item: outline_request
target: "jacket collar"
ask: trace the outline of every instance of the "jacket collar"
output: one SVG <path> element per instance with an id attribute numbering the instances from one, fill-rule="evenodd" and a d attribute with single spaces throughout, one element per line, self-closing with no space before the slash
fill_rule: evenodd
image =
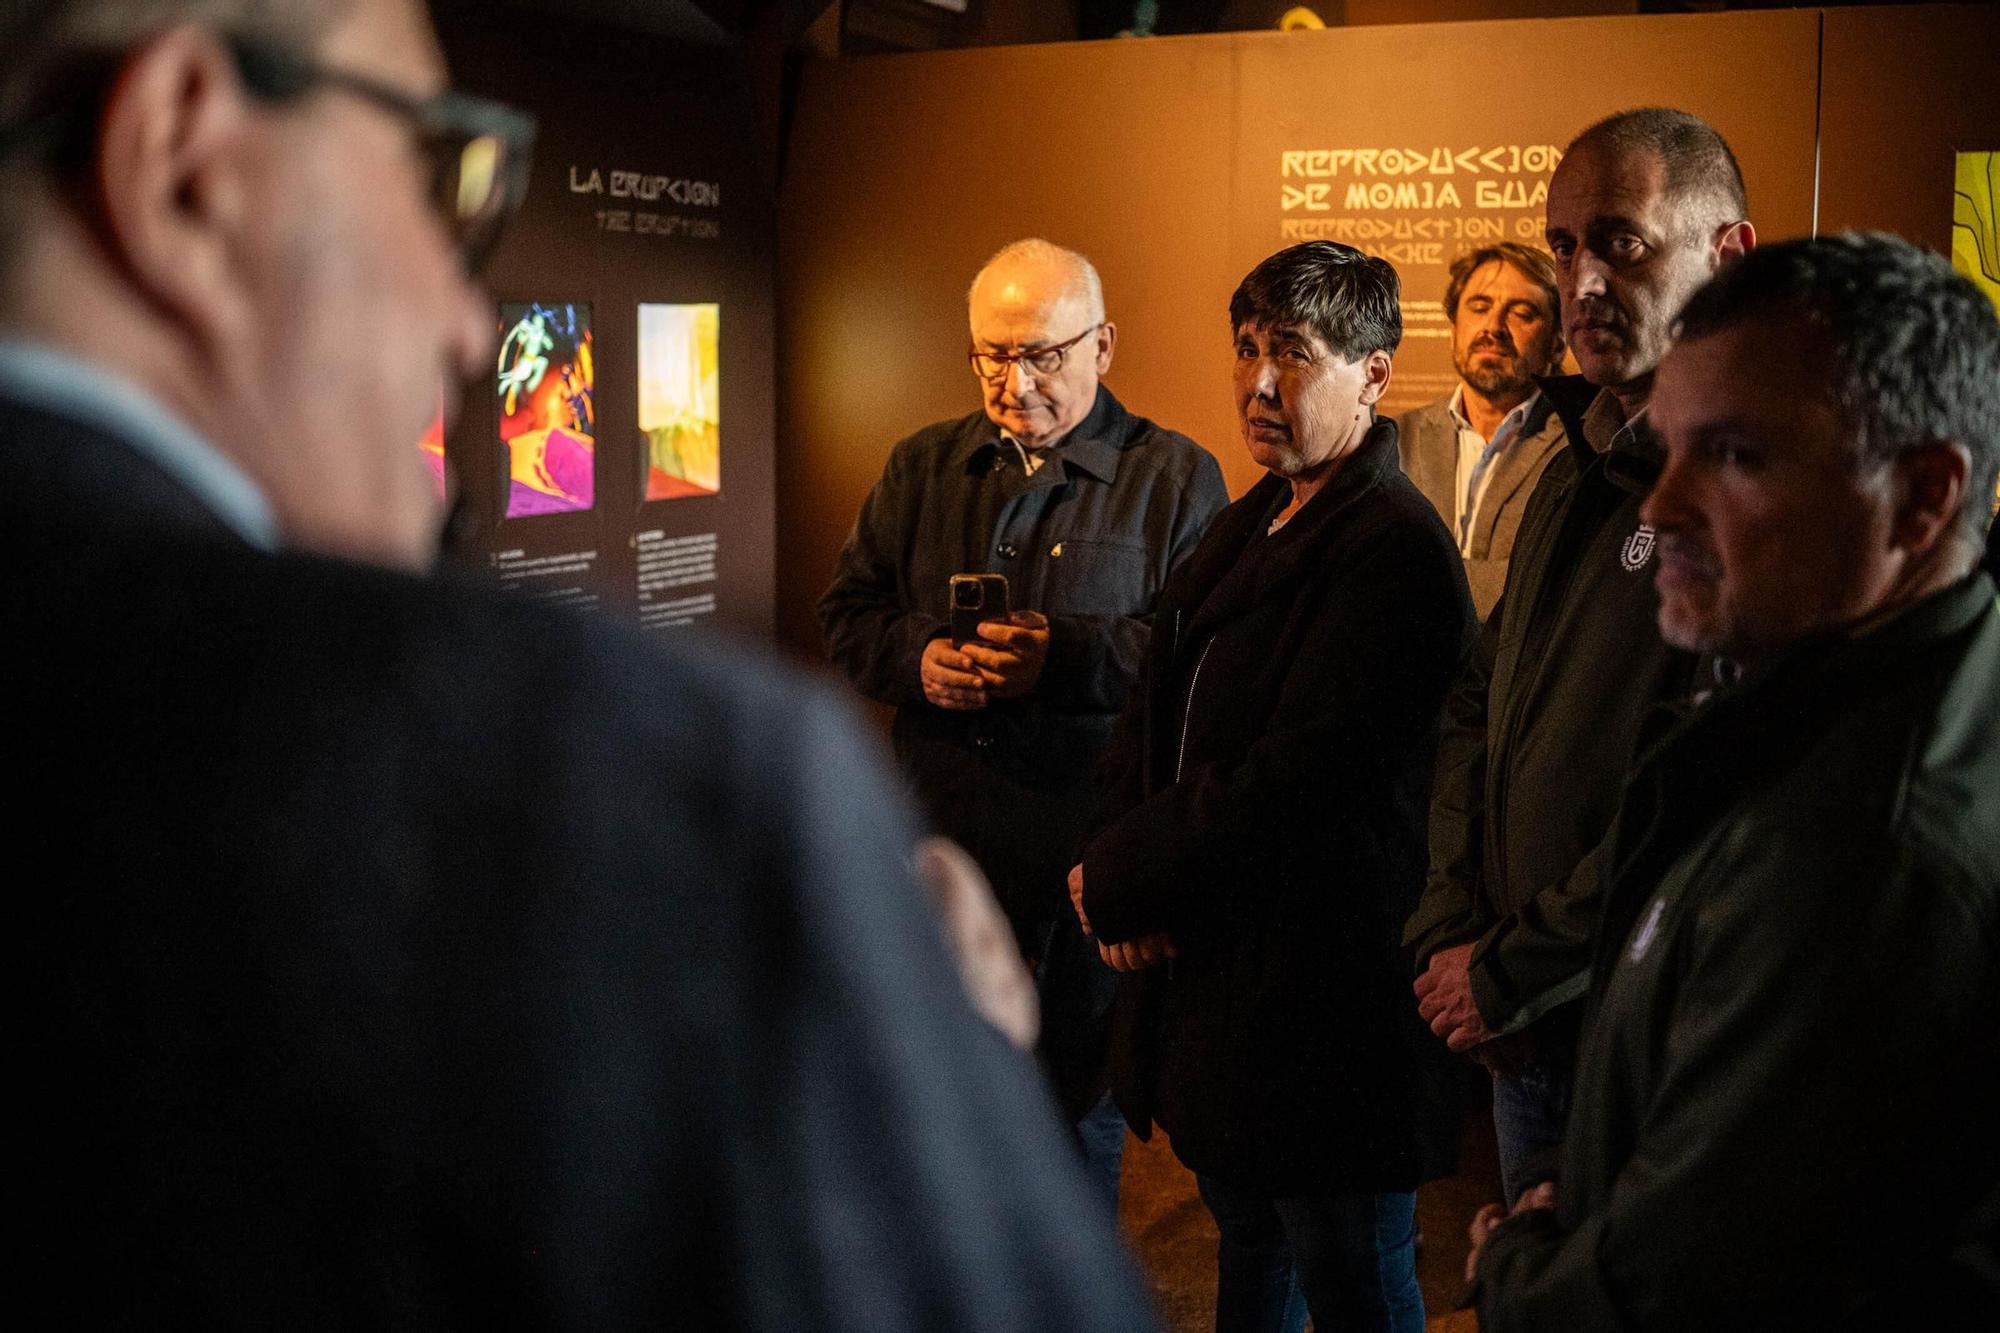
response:
<path id="1" fill-rule="evenodd" d="M 1803 643 L 1765 668 L 1722 690 L 1691 711 L 1642 755 L 1624 792 L 1617 823 L 1613 896 L 1607 900 L 1594 968 L 1599 984 L 1620 955 L 1641 905 L 1673 860 L 1713 828 L 1739 800 L 1853 710 L 1857 701 L 1896 682 L 1937 647 L 1972 630 L 1982 616 L 1997 615 L 1993 580 L 1978 573 L 1912 607 L 1872 632 L 1856 637 L 1828 635 Z M 1648 890 L 1644 895 L 1622 892 L 1627 884 Z"/>
<path id="2" fill-rule="evenodd" d="M 1269 474 L 1214 520 L 1209 537 L 1190 563 L 1191 586 L 1200 602 L 1183 641 L 1191 641 L 1208 628 L 1243 612 L 1282 586 L 1321 566 L 1322 540 L 1358 502 L 1399 473 L 1396 424 L 1391 418 L 1378 419 L 1328 483 L 1275 534 L 1265 535 L 1269 524 L 1290 499 L 1290 484 L 1281 475 Z"/>
<path id="3" fill-rule="evenodd" d="M 48 524 L 123 536 L 175 535 L 246 541 L 245 533 L 226 519 L 208 500 L 124 435 L 87 420 L 0 391 L 0 416 L 8 426 L 0 435 L 0 486 L 12 494 L 36 496 L 35 506 L 11 522 L 17 531 Z"/>
<path id="4" fill-rule="evenodd" d="M 1555 405 L 1547 391 L 1540 391 L 1537 395 L 1524 421 L 1517 439 L 1527 439 L 1536 436 L 1545 428 L 1551 417 L 1556 414 Z"/>
<path id="5" fill-rule="evenodd" d="M 1544 390 L 1540 381 L 1536 381 L 1532 396 L 1522 404 L 1503 415 L 1502 424 L 1517 411 L 1522 413 L 1520 425 L 1510 444 L 1532 437 L 1542 429 L 1555 409 L 1549 394 Z M 1465 383 L 1461 380 L 1443 400 L 1445 415 L 1455 428 L 1463 430 L 1471 429 L 1469 419 L 1464 416 L 1463 406 Z"/>
<path id="6" fill-rule="evenodd" d="M 1733 696 L 1765 695 L 1776 689 L 1783 697 L 1803 693 L 1808 696 L 1858 687 L 1864 689 L 1912 653 L 1962 632 L 1980 615 L 1992 609 L 1996 593 L 1991 579 L 1978 571 L 1892 615 L 1889 619 L 1858 634 L 1839 629 L 1804 640 L 1746 676 L 1726 694 Z"/>
<path id="7" fill-rule="evenodd" d="M 247 543 L 270 552 L 280 545 L 278 524 L 268 496 L 240 466 L 136 383 L 52 346 L 0 336 L 0 398 L 35 408 L 85 430 L 97 438 L 113 440 L 160 471 Z"/>
<path id="8" fill-rule="evenodd" d="M 1059 465 L 1065 470 L 1061 474 L 1049 473 L 1050 478 L 1076 469 L 1108 484 L 1116 478 L 1130 416 L 1107 387 L 1100 382 L 1091 410 L 1082 422 L 1056 442 L 1043 448 L 1047 458 L 1040 472 Z M 965 464 L 968 473 L 982 473 L 989 469 L 1002 445 L 998 428 L 981 413 L 982 426 L 974 431 Z"/>
<path id="9" fill-rule="evenodd" d="M 1730 685 L 1721 688 L 1664 737 L 1645 759 L 1645 767 L 1657 760 L 1677 772 L 1701 774 L 1704 785 L 1735 770 L 1752 771 L 1792 756 L 1801 738 L 1817 734 L 1861 699 L 1894 679 L 1912 659 L 1968 630 L 1981 616 L 1995 614 L 1996 589 L 1991 578 L 1977 572 L 1895 615 L 1891 620 L 1857 636 L 1839 630 L 1805 640 Z"/>
<path id="10" fill-rule="evenodd" d="M 1658 477 L 1663 461 L 1661 450 L 1642 420 L 1627 423 L 1615 396 L 1577 375 L 1537 380 L 1551 409 L 1562 419 L 1568 438 L 1567 445 L 1579 475 L 1600 462 L 1607 479 L 1628 492 L 1642 495 Z M 1591 442 L 1592 435 L 1608 436 L 1608 448 L 1601 453 Z"/>
<path id="11" fill-rule="evenodd" d="M 1585 429 L 1585 418 L 1596 401 L 1601 391 L 1578 374 L 1537 379 L 1546 401 L 1563 422 L 1567 437 L 1567 448 L 1579 473 L 1595 458 L 1596 452 L 1590 444 Z"/>

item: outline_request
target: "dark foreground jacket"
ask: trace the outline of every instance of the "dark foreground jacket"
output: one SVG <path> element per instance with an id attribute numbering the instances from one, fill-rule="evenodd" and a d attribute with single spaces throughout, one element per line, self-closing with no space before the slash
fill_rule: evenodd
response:
<path id="1" fill-rule="evenodd" d="M 1660 454 L 1641 430 L 1601 454 L 1588 445 L 1582 412 L 1597 391 L 1574 377 L 1543 386 L 1569 421 L 1569 443 L 1542 475 L 1517 538 L 1502 600 L 1484 625 L 1476 654 L 1449 699 L 1431 812 L 1429 875 L 1421 904 L 1406 928 L 1419 965 L 1440 949 L 1476 940 L 1469 980 L 1482 1018 L 1494 1030 L 1515 1030 L 1582 996 L 1608 861 L 1608 837 L 1624 779 L 1639 749 L 1642 729 L 1658 702 L 1684 698 L 1693 684 L 1694 658 L 1665 646 L 1658 633 L 1652 533 L 1639 520 L 1639 506 L 1660 469 Z"/>
<path id="2" fill-rule="evenodd" d="M 1027 1064 L 972 1014 L 905 862 L 912 832 L 877 762 L 824 692 L 737 653 L 643 644 L 620 630 L 472 588 L 242 544 L 166 473 L 103 432 L 0 398 L 0 485 L 26 503 L 0 531 L 9 579 L 0 601 L 8 760 L 18 777 L 0 824 L 16 863 L 35 870 L 10 907 L 13 1113 L 23 1146 L 9 1166 L 11 1291 L 51 1323 L 72 1327 L 982 1329 L 1149 1327 L 1143 1296 Z"/>
<path id="3" fill-rule="evenodd" d="M 1628 789 L 1616 836 L 1617 864 L 1592 975 L 1592 1018 L 1580 1065 L 1556 1210 L 1524 1214 L 1491 1237 L 1480 1265 L 1481 1326 L 1489 1333 L 1563 1329 L 1990 1329 L 2000 1304 L 2000 788 L 2000 612 L 1991 580 L 1977 574 L 1861 639 L 1810 643 L 1701 709 L 1649 754 Z"/>
<path id="4" fill-rule="evenodd" d="M 1191 1169 L 1273 1194 L 1412 1189 L 1417 1182 L 1415 1064 L 1421 1040 L 1397 931 L 1422 882 L 1425 808 L 1442 696 L 1469 649 L 1475 625 L 1458 552 L 1435 512 L 1398 469 L 1394 425 L 1379 423 L 1321 492 L 1273 536 L 1265 529 L 1291 497 L 1288 482 L 1269 476 L 1223 514 L 1167 587 L 1141 693 L 1123 719 L 1107 770 L 1112 782 L 1084 856 L 1086 909 L 1100 937 L 1113 942 L 1164 930 L 1181 946 L 1177 962 L 1124 980 L 1114 1053 L 1114 1087 L 1132 1125 L 1143 1136 L 1157 1120 Z"/>

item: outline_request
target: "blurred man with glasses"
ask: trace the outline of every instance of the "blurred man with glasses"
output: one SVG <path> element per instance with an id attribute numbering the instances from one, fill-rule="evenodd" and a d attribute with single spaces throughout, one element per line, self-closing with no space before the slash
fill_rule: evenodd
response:
<path id="1" fill-rule="evenodd" d="M 441 515 L 414 442 L 436 409 L 438 385 L 489 373 L 494 309 L 470 275 L 524 192 L 531 125 L 517 112 L 447 92 L 435 37 L 415 0 L 9 0 L 0 29 L 0 435 L 10 764 L 19 779 L 0 830 L 33 877 L 15 898 L 17 1116 L 28 1123 L 10 1194 L 31 1232 L 15 1250 L 22 1297 L 64 1324 L 844 1328 L 1146 1327 L 1146 1304 L 1024 1062 L 970 1008 L 908 861 L 914 833 L 852 727 L 823 693 L 737 655 L 648 647 L 621 630 L 425 576 Z"/>
<path id="2" fill-rule="evenodd" d="M 1116 981 L 1081 934 L 1068 905 L 1066 878 L 1093 795 L 1092 772 L 1140 668 L 1154 603 L 1169 574 L 1228 500 L 1218 464 L 1194 441 L 1128 412 L 1103 384 L 1117 341 L 1095 269 L 1080 254 L 1031 238 L 1003 248 L 978 274 L 969 292 L 970 361 L 984 410 L 927 427 L 897 444 L 857 520 L 820 610 L 829 656 L 864 695 L 895 708 L 894 739 L 906 775 L 932 826 L 969 849 L 994 884 L 1043 993 L 1043 1061 L 1066 1113 L 1077 1121 L 1085 1153 L 1115 1202 L 1124 1128 L 1106 1094 L 1105 1023 Z M 1009 612 L 981 623 L 976 637 L 955 644 L 948 597 L 953 574 L 1004 574 Z"/>

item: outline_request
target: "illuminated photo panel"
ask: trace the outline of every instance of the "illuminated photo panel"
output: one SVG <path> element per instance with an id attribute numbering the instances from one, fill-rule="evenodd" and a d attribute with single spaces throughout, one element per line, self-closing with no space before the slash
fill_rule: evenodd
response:
<path id="1" fill-rule="evenodd" d="M 1957 153 L 1953 209 L 1952 258 L 1955 267 L 1980 285 L 2000 313 L 2000 151 Z"/>
<path id="2" fill-rule="evenodd" d="M 590 306 L 586 303 L 550 304 L 503 303 L 500 308 L 501 343 L 496 370 L 498 434 L 506 456 L 508 483 L 505 517 L 514 518 L 588 510 L 594 506 L 595 458 L 594 365 Z"/>
<path id="3" fill-rule="evenodd" d="M 2000 316 L 2000 151 L 1956 153 L 1951 257 L 1955 268 L 1978 284 L 1995 306 L 1996 316 Z M 2000 514 L 2000 486 L 1993 497 L 1995 512 Z"/>
<path id="4" fill-rule="evenodd" d="M 638 427 L 644 439 L 645 476 L 643 494 L 644 500 L 666 500 L 718 494 L 720 489 L 719 390 L 719 304 L 641 304 L 638 309 L 638 348 L 639 376 Z"/>
<path id="5" fill-rule="evenodd" d="M 445 453 L 445 425 L 443 399 L 441 392 L 438 410 L 434 418 L 420 438 L 419 447 L 424 460 L 432 475 L 435 487 L 435 493 L 440 500 L 447 498 L 447 477 Z"/>

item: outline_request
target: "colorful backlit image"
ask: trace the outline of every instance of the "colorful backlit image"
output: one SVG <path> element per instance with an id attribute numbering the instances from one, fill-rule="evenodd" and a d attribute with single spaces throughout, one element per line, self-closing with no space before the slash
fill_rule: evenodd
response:
<path id="1" fill-rule="evenodd" d="M 1954 267 L 1969 277 L 1983 289 L 2000 313 L 2000 152 L 1965 152 L 1957 154 L 1953 209 L 1952 256 Z"/>
<path id="2" fill-rule="evenodd" d="M 1960 152 L 1956 156 L 1951 257 L 1955 268 L 1982 288 L 2000 316 L 2000 151 Z M 1994 505 L 1996 514 L 2000 514 L 2000 486 L 1996 486 Z"/>
<path id="3" fill-rule="evenodd" d="M 440 500 L 447 499 L 447 476 L 445 454 L 445 425 L 443 400 L 441 392 L 437 414 L 419 439 L 419 447 L 434 479 L 436 495 Z"/>
<path id="4" fill-rule="evenodd" d="M 500 440 L 506 449 L 509 480 L 505 516 L 511 518 L 584 510 L 593 508 L 595 451 L 594 367 L 589 304 L 504 304 L 500 307 L 502 339 L 497 364 L 496 389 Z"/>
<path id="5" fill-rule="evenodd" d="M 645 440 L 646 471 L 643 498 L 649 500 L 675 499 L 720 493 L 718 365 L 719 361 L 719 305 L 709 304 L 643 304 L 639 306 L 639 429 Z"/>

